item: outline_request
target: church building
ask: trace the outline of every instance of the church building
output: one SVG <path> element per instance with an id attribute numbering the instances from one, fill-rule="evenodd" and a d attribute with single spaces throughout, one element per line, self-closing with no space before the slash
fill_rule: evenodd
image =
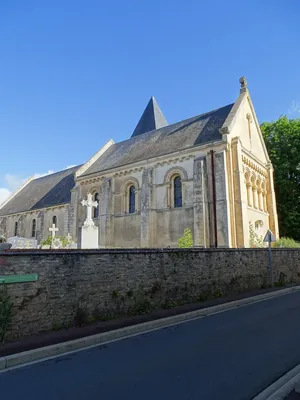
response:
<path id="1" fill-rule="evenodd" d="M 99 248 L 149 248 L 178 247 L 178 241 L 187 227 L 191 229 L 195 247 L 249 247 L 249 228 L 262 237 L 269 228 L 277 238 L 279 234 L 273 179 L 273 171 L 250 96 L 245 78 L 240 78 L 240 95 L 233 103 L 179 122 L 168 124 L 155 99 L 151 98 L 130 138 L 117 144 L 111 139 L 91 158 L 84 164 L 35 179 L 30 179 L 0 206 L 0 228 L 7 238 L 15 236 L 37 239 L 38 244 L 49 235 L 49 228 L 55 223 L 59 236 L 71 235 L 81 248 L 81 230 L 86 217 L 86 209 L 81 203 L 90 193 L 98 204 L 92 211 L 93 222 L 99 227 Z"/>

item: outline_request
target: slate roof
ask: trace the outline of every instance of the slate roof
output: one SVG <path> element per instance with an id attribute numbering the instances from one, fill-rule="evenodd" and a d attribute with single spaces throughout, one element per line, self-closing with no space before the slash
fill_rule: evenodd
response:
<path id="1" fill-rule="evenodd" d="M 75 186 L 74 174 L 80 166 L 76 166 L 53 174 L 51 174 L 32 180 L 4 206 L 0 210 L 0 216 L 43 208 L 60 204 L 70 203 L 71 198 L 71 194 L 70 190 Z"/>
<path id="2" fill-rule="evenodd" d="M 149 103 L 134 133 L 130 139 L 114 144 L 93 163 L 81 177 L 97 172 L 101 172 L 113 168 L 118 167 L 187 149 L 207 143 L 218 141 L 222 139 L 219 130 L 224 123 L 232 108 L 233 104 L 215 110 L 174 124 L 161 127 L 145 133 L 141 133 L 150 127 L 152 123 L 158 126 L 166 122 L 153 97 Z M 32 180 L 6 204 L 0 210 L 0 216 L 39 209 L 70 202 L 71 196 L 70 190 L 75 186 L 75 172 L 82 166 L 80 165 L 56 173 Z M 153 115 L 154 121 L 148 120 L 149 113 Z M 150 103 L 150 112 L 147 108 Z"/>
<path id="3" fill-rule="evenodd" d="M 145 133 L 134 136 L 127 140 L 114 144 L 89 167 L 82 176 L 85 176 L 93 173 L 100 172 L 116 167 L 121 167 L 136 162 L 194 147 L 206 143 L 222 140 L 219 130 L 225 121 L 233 106 L 232 104 L 226 106 L 210 112 L 158 129 Z"/>
<path id="4" fill-rule="evenodd" d="M 164 127 L 168 124 L 165 118 L 154 97 L 152 96 L 141 117 L 131 137 L 133 137 L 144 133 Z"/>

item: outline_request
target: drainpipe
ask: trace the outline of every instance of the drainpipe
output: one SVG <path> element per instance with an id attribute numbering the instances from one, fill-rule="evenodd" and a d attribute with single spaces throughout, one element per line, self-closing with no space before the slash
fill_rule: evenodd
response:
<path id="1" fill-rule="evenodd" d="M 212 150 L 210 151 L 211 157 L 211 161 L 212 181 L 212 186 L 213 206 L 213 219 L 214 225 L 213 223 L 214 233 L 214 247 L 216 248 L 218 247 L 217 234 L 217 220 L 216 201 L 216 195 L 215 176 L 215 172 L 214 155 L 214 151 Z"/>

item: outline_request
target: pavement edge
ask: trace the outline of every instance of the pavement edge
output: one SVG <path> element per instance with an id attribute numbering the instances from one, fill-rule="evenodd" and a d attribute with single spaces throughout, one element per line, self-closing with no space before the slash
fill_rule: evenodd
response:
<path id="1" fill-rule="evenodd" d="M 287 294 L 300 290 L 300 286 L 293 286 L 293 287 L 251 297 L 209 307 L 185 313 L 130 326 L 107 332 L 81 338 L 49 346 L 39 348 L 15 354 L 0 358 L 0 371 L 18 366 L 36 361 L 61 355 L 65 353 L 81 350 L 90 347 L 103 344 L 110 341 L 124 339 L 129 336 L 144 333 L 148 331 L 164 328 L 175 324 L 180 323 L 214 314 L 246 305 L 281 296 Z M 263 400 L 263 398 L 256 398 L 254 400 Z"/>
<path id="2" fill-rule="evenodd" d="M 299 364 L 268 387 L 251 400 L 284 400 L 293 390 L 300 381 L 300 364 Z"/>

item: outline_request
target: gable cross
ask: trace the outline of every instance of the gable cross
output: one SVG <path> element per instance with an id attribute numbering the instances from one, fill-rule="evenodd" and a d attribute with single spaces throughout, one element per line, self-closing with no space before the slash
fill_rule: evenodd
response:
<path id="1" fill-rule="evenodd" d="M 56 226 L 57 225 L 53 224 L 51 229 L 50 227 L 49 230 L 52 234 L 52 240 L 56 239 L 55 238 L 56 232 L 60 229 L 56 228 Z"/>
<path id="2" fill-rule="evenodd" d="M 98 203 L 97 201 L 93 201 L 91 192 L 90 194 L 89 192 L 87 195 L 87 200 L 82 200 L 81 202 L 82 206 L 86 206 L 87 208 L 87 217 L 84 223 L 85 226 L 89 226 L 94 225 L 94 222 L 92 218 L 92 209 L 93 207 L 97 208 L 98 207 Z"/>

